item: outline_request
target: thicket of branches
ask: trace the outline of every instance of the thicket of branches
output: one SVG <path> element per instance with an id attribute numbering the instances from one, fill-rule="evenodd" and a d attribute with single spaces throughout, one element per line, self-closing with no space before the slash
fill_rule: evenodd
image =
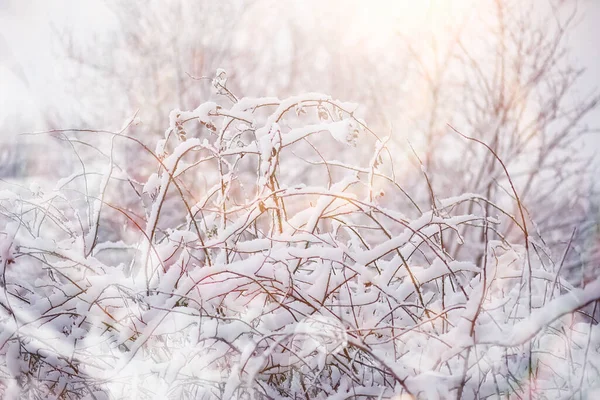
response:
<path id="1" fill-rule="evenodd" d="M 0 389 L 2 398 L 60 398 L 83 399 L 156 398 L 190 399 L 369 398 L 548 398 L 585 396 L 600 385 L 600 333 L 593 317 L 600 294 L 600 279 L 576 289 L 559 275 L 562 263 L 554 263 L 546 246 L 528 234 L 529 219 L 504 163 L 492 146 L 458 133 L 460 139 L 485 149 L 508 182 L 515 203 L 505 208 L 477 193 L 442 199 L 431 190 L 431 207 L 421 207 L 397 180 L 398 167 L 384 137 L 378 137 L 357 114 L 357 106 L 314 93 L 287 98 L 239 98 L 228 89 L 224 70 L 211 81 L 221 100 L 204 103 L 190 111 L 172 110 L 164 136 L 154 146 L 129 133 L 135 118 L 121 132 L 60 130 L 45 133 L 75 150 L 82 167 L 53 187 L 7 188 L 0 193 L 1 232 Z M 123 165 L 115 154 L 126 143 L 153 162 L 154 172 L 142 179 Z M 508 240 L 502 234 L 502 220 L 509 220 L 518 232 Z M 370 153 L 351 162 L 339 161 L 343 155 Z M 426 168 L 422 169 L 425 183 L 431 182 Z M 473 251 L 454 251 L 464 245 Z"/>

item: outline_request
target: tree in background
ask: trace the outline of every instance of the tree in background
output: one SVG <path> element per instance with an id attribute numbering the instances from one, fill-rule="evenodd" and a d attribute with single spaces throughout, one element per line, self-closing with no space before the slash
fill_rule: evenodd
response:
<path id="1" fill-rule="evenodd" d="M 584 220 L 589 219 L 591 202 L 598 195 L 592 183 L 591 163 L 581 150 L 589 130 L 584 119 L 598 105 L 598 93 L 578 93 L 578 85 L 584 71 L 572 67 L 565 39 L 579 16 L 576 1 L 552 1 L 545 5 L 510 0 L 502 1 L 436 3 L 411 13 L 344 2 L 288 4 L 263 0 L 243 4 L 235 2 L 149 3 L 143 8 L 109 2 L 119 26 L 113 35 L 90 47 L 66 46 L 67 54 L 80 68 L 73 69 L 74 77 L 89 76 L 89 84 L 78 83 L 97 104 L 84 124 L 91 127 L 114 125 L 106 115 L 119 115 L 139 109 L 141 137 L 162 135 L 167 109 L 189 107 L 212 92 L 211 79 L 193 79 L 209 75 L 218 68 L 227 68 L 231 92 L 293 94 L 302 91 L 320 91 L 361 103 L 374 131 L 391 137 L 387 147 L 403 165 L 396 178 L 408 195 L 402 200 L 418 214 L 420 208 L 435 208 L 431 198 L 469 192 L 478 193 L 500 205 L 514 204 L 499 158 L 510 172 L 527 212 L 538 222 L 528 230 L 533 236 L 542 232 L 547 242 L 538 244 L 555 259 L 566 253 L 565 272 L 577 279 L 581 268 L 578 254 L 590 241 Z M 507 223 L 501 235 L 515 234 L 516 226 Z M 452 128 L 486 144 L 489 148 L 456 134 Z M 143 177 L 150 173 L 139 165 L 131 165 Z M 136 161 L 135 149 L 125 157 Z M 303 154 L 314 159 L 315 153 L 308 149 Z M 345 154 L 336 146 L 341 162 Z M 117 105 L 121 112 L 109 112 Z"/>

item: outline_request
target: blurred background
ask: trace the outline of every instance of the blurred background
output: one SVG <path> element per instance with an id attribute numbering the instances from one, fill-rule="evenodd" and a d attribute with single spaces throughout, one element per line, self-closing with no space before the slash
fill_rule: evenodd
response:
<path id="1" fill-rule="evenodd" d="M 509 183 L 501 167 L 489 150 L 458 135 L 452 128 L 486 143 L 505 163 L 533 221 L 532 232 L 572 281 L 580 285 L 596 276 L 600 259 L 600 199 L 599 192 L 600 151 L 600 0 L 370 0 L 292 1 L 258 0 L 120 2 L 108 0 L 66 1 L 0 0 L 0 177 L 5 184 L 29 185 L 32 181 L 51 190 L 56 180 L 80 168 L 79 153 L 55 137 L 21 133 L 70 128 L 118 131 L 136 114 L 140 121 L 127 132 L 151 146 L 164 134 L 170 109 L 192 109 L 204 101 L 216 99 L 210 81 L 219 67 L 227 71 L 229 89 L 237 96 L 287 96 L 309 91 L 324 92 L 340 100 L 358 103 L 360 115 L 380 137 L 389 136 L 388 146 L 395 162 L 398 183 L 425 209 L 433 207 L 430 190 L 438 199 L 469 192 L 483 195 L 502 206 L 513 204 Z M 135 149 L 121 146 L 121 157 L 129 172 L 142 181 L 152 172 L 136 161 Z M 518 234 L 507 224 L 503 236 Z"/>

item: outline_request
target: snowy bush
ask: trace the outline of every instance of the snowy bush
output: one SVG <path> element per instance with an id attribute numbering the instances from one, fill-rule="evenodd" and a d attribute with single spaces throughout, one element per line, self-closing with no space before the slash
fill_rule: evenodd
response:
<path id="1" fill-rule="evenodd" d="M 196 399 L 501 398 L 555 398 L 589 394 L 598 384 L 600 332 L 593 317 L 600 294 L 600 279 L 578 290 L 559 278 L 560 262 L 527 236 L 528 221 L 514 192 L 520 214 L 513 216 L 474 193 L 448 199 L 432 198 L 432 207 L 411 218 L 395 204 L 407 195 L 395 178 L 393 155 L 355 113 L 356 106 L 313 93 L 289 98 L 237 98 L 227 90 L 221 70 L 213 83 L 230 108 L 210 101 L 191 111 L 173 110 L 164 138 L 152 147 L 123 132 L 96 131 L 88 134 L 109 138 L 108 146 L 96 150 L 103 167 L 82 169 L 51 187 L 8 188 L 0 193 L 1 216 L 0 383 L 1 398 L 136 399 Z M 119 165 L 116 150 L 126 140 L 138 146 L 140 157 L 151 157 L 154 167 L 143 183 Z M 483 257 L 452 258 L 449 247 L 464 246 L 474 230 L 484 237 Z M 522 243 L 509 243 L 494 234 L 503 219 L 509 219 L 522 229 Z M 86 146 L 72 131 L 59 133 L 74 146 Z M 135 207 L 123 205 L 126 190 L 137 198 Z M 353 155 L 371 152 L 363 165 Z M 485 215 L 490 205 L 497 215 Z M 472 212 L 462 213 L 466 202 Z"/>

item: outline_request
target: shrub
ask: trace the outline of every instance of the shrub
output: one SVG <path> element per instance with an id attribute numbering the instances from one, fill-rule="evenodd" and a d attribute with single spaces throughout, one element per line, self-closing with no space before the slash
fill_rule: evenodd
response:
<path id="1" fill-rule="evenodd" d="M 0 300 L 0 388 L 3 398 L 220 398 L 317 398 L 404 398 L 569 397 L 597 386 L 600 336 L 593 314 L 600 295 L 600 279 L 578 290 L 559 278 L 560 264 L 529 238 L 524 214 L 513 216 L 474 193 L 440 201 L 432 194 L 432 208 L 411 219 L 395 206 L 401 196 L 409 196 L 396 181 L 392 154 L 355 113 L 356 106 L 313 93 L 281 100 L 274 98 L 236 98 L 228 90 L 221 70 L 213 84 L 233 105 L 229 108 L 210 101 L 191 111 L 172 111 L 168 131 L 153 150 L 125 131 L 88 133 L 109 138 L 108 150 L 97 148 L 102 167 L 94 164 L 59 183 L 55 188 L 10 189 L 0 192 L 2 285 Z M 123 141 L 131 141 L 155 165 L 145 182 L 138 182 L 119 162 L 115 148 Z M 468 246 L 462 234 L 465 229 L 481 231 L 483 257 L 452 258 L 449 247 Z M 524 233 L 522 243 L 509 243 L 494 233 L 502 218 L 510 218 Z M 70 131 L 55 132 L 74 146 L 84 146 Z M 497 215 L 459 212 L 467 202 L 470 210 L 496 209 Z M 593 306 L 592 318 L 583 311 Z"/>

